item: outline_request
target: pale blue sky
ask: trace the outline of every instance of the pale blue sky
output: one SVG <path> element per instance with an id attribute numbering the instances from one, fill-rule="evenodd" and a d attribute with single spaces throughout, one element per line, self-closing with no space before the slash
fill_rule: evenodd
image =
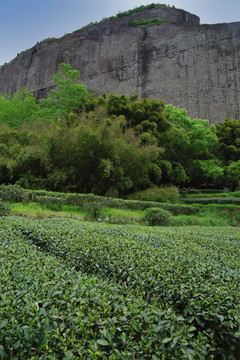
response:
<path id="1" fill-rule="evenodd" d="M 152 0 L 148 1 L 140 0 L 58 0 L 0 0 L 0 65 L 13 59 L 20 52 L 34 46 L 37 42 L 49 37 L 59 37 L 78 29 L 91 22 L 99 21 L 104 17 L 115 15 L 119 12 L 131 9 L 138 6 L 153 3 L 165 3 L 186 10 L 199 16 L 202 24 L 207 23 L 211 24 L 216 23 L 240 21 L 240 0 L 176 0 L 156 1 Z"/>

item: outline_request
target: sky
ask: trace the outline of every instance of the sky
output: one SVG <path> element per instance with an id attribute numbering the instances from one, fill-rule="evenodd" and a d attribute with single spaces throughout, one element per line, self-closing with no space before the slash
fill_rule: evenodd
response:
<path id="1" fill-rule="evenodd" d="M 156 1 L 152 0 L 148 1 L 140 0 L 0 0 L 0 65 L 10 61 L 19 53 L 34 46 L 37 42 L 50 37 L 54 37 L 58 38 L 67 33 L 70 33 L 92 22 L 99 21 L 103 18 L 115 15 L 120 12 L 135 8 L 135 7 L 152 3 L 165 3 L 187 11 L 199 16 L 202 24 L 209 24 L 240 21 L 240 0 L 176 0 Z"/>

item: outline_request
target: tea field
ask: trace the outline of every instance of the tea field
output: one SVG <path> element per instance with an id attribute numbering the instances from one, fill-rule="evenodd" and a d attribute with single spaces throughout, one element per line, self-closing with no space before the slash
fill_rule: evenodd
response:
<path id="1" fill-rule="evenodd" d="M 172 227 L 147 227 L 130 225 L 122 226 L 99 223 L 82 222 L 70 219 L 51 219 L 37 220 L 12 217 L 0 217 L 0 359 L 127 359 L 177 359 L 240 359 L 240 232 L 238 228 Z"/>

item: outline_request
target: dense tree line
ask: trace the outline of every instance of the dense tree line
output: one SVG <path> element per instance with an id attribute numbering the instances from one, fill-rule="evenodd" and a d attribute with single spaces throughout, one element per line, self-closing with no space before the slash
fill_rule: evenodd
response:
<path id="1" fill-rule="evenodd" d="M 79 72 L 62 63 L 53 80 L 55 86 L 47 98 L 37 101 L 27 89 L 23 88 L 11 97 L 4 95 L 0 95 L 0 183 L 16 183 L 28 188 L 43 188 L 49 190 L 84 192 L 113 196 L 121 196 L 151 187 L 170 183 L 181 187 L 192 186 L 220 187 L 227 186 L 236 189 L 240 184 L 240 121 L 228 119 L 216 126 L 210 125 L 207 120 L 190 119 L 185 109 L 178 109 L 171 105 L 165 105 L 161 100 L 139 99 L 137 95 L 129 96 L 103 95 L 99 97 L 86 89 L 85 85 L 79 84 Z"/>

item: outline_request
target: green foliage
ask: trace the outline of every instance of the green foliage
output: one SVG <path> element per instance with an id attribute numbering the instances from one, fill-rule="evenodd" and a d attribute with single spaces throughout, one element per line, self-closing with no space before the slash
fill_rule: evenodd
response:
<path id="1" fill-rule="evenodd" d="M 86 90 L 85 85 L 79 84 L 79 71 L 72 69 L 70 65 L 60 63 L 60 68 L 54 77 L 54 88 L 46 99 L 42 99 L 39 106 L 32 95 L 26 89 L 22 89 L 11 97 L 0 95 L 0 184 L 6 183 L 16 184 L 29 189 L 44 189 L 69 192 L 90 193 L 115 197 L 122 196 L 164 184 L 171 184 L 182 187 L 219 187 L 227 186 L 234 189 L 239 186 L 238 162 L 239 158 L 239 121 L 227 120 L 215 127 L 205 120 L 189 118 L 185 109 L 178 109 L 171 105 L 164 105 L 163 100 L 149 99 L 139 99 L 137 94 L 132 96 L 107 94 L 98 97 L 92 92 Z"/>
<path id="2" fill-rule="evenodd" d="M 173 204 L 166 204 L 150 201 L 141 201 L 131 200 L 115 199 L 111 197 L 96 196 L 92 194 L 83 194 L 61 193 L 45 191 L 41 191 L 22 189 L 17 186 L 7 185 L 9 186 L 0 185 L 0 196 L 4 201 L 15 202 L 21 202 L 25 203 L 30 202 L 39 202 L 43 205 L 51 204 L 55 201 L 62 206 L 67 205 L 76 206 L 80 209 L 83 209 L 85 205 L 91 202 L 98 202 L 101 207 L 107 207 L 121 209 L 144 210 L 150 207 L 158 207 L 170 211 L 173 215 L 186 214 L 184 215 L 193 214 L 198 214 L 199 210 L 195 207 Z M 169 188 L 159 189 L 162 201 L 176 201 L 179 195 L 177 190 L 174 186 Z M 154 190 L 153 195 L 155 200 L 158 190 Z M 54 200 L 50 201 L 52 197 Z"/>
<path id="3" fill-rule="evenodd" d="M 25 191 L 25 190 L 16 185 L 2 185 L 4 184 L 0 185 L 0 199 L 5 202 L 24 202 L 26 198 Z"/>
<path id="4" fill-rule="evenodd" d="M 196 186 L 200 186 L 204 184 L 215 184 L 216 186 L 220 186 L 224 184 L 224 170 L 222 166 L 214 159 L 210 160 L 194 160 L 191 167 L 191 174 L 190 172 L 191 182 Z"/>
<path id="5" fill-rule="evenodd" d="M 200 359 L 237 358 L 239 353 L 239 298 L 238 294 L 239 274 L 239 232 L 232 228 L 198 228 L 184 227 L 180 229 L 163 227 L 147 228 L 128 226 L 123 227 L 56 219 L 52 220 L 33 221 L 28 219 L 4 218 L 0 223 L 1 234 L 0 249 L 4 259 L 1 263 L 1 281 L 0 338 L 2 358 L 31 358 L 42 359 L 49 357 L 62 358 L 72 357 L 112 359 L 125 358 L 190 359 L 189 353 L 193 358 Z"/>
<path id="6" fill-rule="evenodd" d="M 152 226 L 165 226 L 169 225 L 171 217 L 171 212 L 168 211 L 164 209 L 158 208 L 149 208 L 146 210 L 146 214 L 144 219 Z"/>
<path id="7" fill-rule="evenodd" d="M 232 161 L 236 161 L 240 160 L 240 120 L 235 120 L 227 119 L 222 123 L 218 123 L 216 126 L 216 135 L 218 136 L 219 142 L 216 151 L 217 155 L 227 164 Z"/>
<path id="8" fill-rule="evenodd" d="M 92 202 L 88 202 L 84 203 L 83 207 L 87 214 L 90 218 L 96 220 L 98 218 L 99 218 L 102 207 L 101 203 L 97 201 L 90 201 Z"/>
<path id="9" fill-rule="evenodd" d="M 230 188 L 234 190 L 238 187 L 240 186 L 240 160 L 238 160 L 238 161 L 230 163 L 230 165 L 225 169 L 226 179 L 226 183 Z"/>
<path id="10" fill-rule="evenodd" d="M 114 16 L 107 18 L 102 19 L 102 21 L 114 20 L 118 18 L 120 18 L 134 14 L 144 12 L 142 11 L 153 9 L 151 8 L 160 7 L 171 8 L 171 6 L 169 5 L 157 3 L 150 3 L 152 4 L 142 5 L 140 6 L 130 10 L 118 13 L 116 16 Z"/>
<path id="11" fill-rule="evenodd" d="M 173 162 L 172 167 L 170 179 L 171 179 L 171 182 L 179 186 L 187 183 L 189 179 L 184 168 L 181 163 L 175 162 Z"/>
<path id="12" fill-rule="evenodd" d="M 49 37 L 42 40 L 44 42 L 53 41 L 51 40 L 56 40 L 56 38 L 54 37 Z"/>
<path id="13" fill-rule="evenodd" d="M 116 95 L 110 94 L 107 100 L 106 106 L 109 115 L 114 115 L 119 116 L 124 115 L 127 122 L 127 126 L 136 127 L 136 132 L 141 134 L 147 132 L 158 138 L 158 132 L 162 132 L 166 131 L 169 127 L 169 123 L 166 119 L 164 108 L 164 104 L 161 100 L 139 99 L 137 95 L 131 96 L 122 95 L 118 96 Z M 98 100 L 101 101 L 101 98 Z"/>
<path id="14" fill-rule="evenodd" d="M 183 196 L 187 196 L 191 197 L 193 193 L 193 197 L 194 196 L 199 193 L 200 197 L 203 192 L 206 195 L 210 195 L 210 197 L 215 196 L 214 194 L 218 194 L 219 193 L 221 194 L 225 192 L 224 190 L 218 189 L 205 189 L 207 188 L 199 189 L 190 189 L 192 188 L 188 189 L 181 190 L 181 194 L 185 195 Z"/>
<path id="15" fill-rule="evenodd" d="M 216 197 L 204 198 L 206 197 L 201 198 L 197 197 L 198 198 L 184 198 L 180 199 L 185 203 L 189 203 L 190 204 L 194 203 L 203 204 L 227 204 L 240 205 L 240 199 L 236 197 L 237 198 L 229 197 Z"/>
<path id="16" fill-rule="evenodd" d="M 78 84 L 80 73 L 78 70 L 73 70 L 69 64 L 60 63 L 59 68 L 60 68 L 54 76 L 53 81 L 54 89 L 51 89 L 49 96 L 45 99 L 41 99 L 41 105 L 42 109 L 40 113 L 39 112 L 39 117 L 56 121 L 61 116 L 68 118 L 70 113 L 80 113 L 86 101 L 86 98 L 89 94 L 84 84 Z"/>
<path id="17" fill-rule="evenodd" d="M 138 19 L 140 20 L 133 19 L 130 21 L 128 25 L 134 27 L 139 27 L 151 25 L 153 24 L 160 25 L 167 23 L 167 20 L 165 19 L 154 18 L 150 19 Z"/>
<path id="18" fill-rule="evenodd" d="M 10 213 L 11 209 L 11 207 L 7 204 L 3 203 L 0 199 L 0 216 L 6 216 Z"/>
<path id="19" fill-rule="evenodd" d="M 13 129 L 17 129 L 25 122 L 30 122 L 35 116 L 35 115 L 39 110 L 39 106 L 36 101 L 33 95 L 25 88 L 22 88 L 12 96 L 2 95 L 0 93 L 0 123 L 8 125 Z"/>
<path id="20" fill-rule="evenodd" d="M 236 205 L 234 208 L 233 205 L 218 205 L 214 204 L 210 205 L 211 204 L 205 205 L 207 204 L 198 206 L 200 209 L 200 214 L 196 215 L 180 215 L 176 217 L 172 217 L 171 222 L 171 226 L 187 226 L 216 227 L 220 227 L 239 226 L 240 222 L 237 216 L 239 210 Z"/>
<path id="21" fill-rule="evenodd" d="M 55 211 L 60 211 L 65 203 L 64 198 L 62 198 L 51 196 L 36 196 L 36 197 L 35 201 L 41 205 L 42 207 L 46 206 L 46 208 Z"/>
<path id="22" fill-rule="evenodd" d="M 174 203 L 178 202 L 180 196 L 178 188 L 175 186 L 170 186 L 166 187 L 155 187 L 151 188 L 138 192 L 135 193 L 128 196 L 128 199 L 135 200 L 146 201 L 157 202 L 166 203 L 171 202 L 169 203 Z"/>
<path id="23" fill-rule="evenodd" d="M 162 172 L 161 170 L 157 164 L 153 163 L 154 164 L 151 164 L 148 171 L 149 175 L 149 178 L 153 184 L 159 185 L 161 182 Z"/>
<path id="24" fill-rule="evenodd" d="M 158 160 L 157 163 L 160 168 L 162 172 L 162 179 L 163 183 L 170 183 L 171 172 L 172 170 L 172 165 L 169 161 L 165 160 Z"/>
<path id="25" fill-rule="evenodd" d="M 202 161 L 213 160 L 215 148 L 218 142 L 218 139 L 215 132 L 215 128 L 213 125 L 209 126 L 208 120 L 194 119 L 189 118 L 185 109 L 178 109 L 171 105 L 166 105 L 165 108 L 168 120 L 172 125 L 168 131 L 162 136 L 161 141 L 162 146 L 165 147 L 164 160 L 170 161 L 173 167 L 170 179 L 177 185 L 182 185 L 185 183 L 191 183 L 191 176 L 196 176 L 192 183 L 199 178 L 193 167 L 194 160 Z M 215 179 L 217 184 L 220 181 L 222 170 L 217 167 L 217 161 L 207 162 L 205 168 L 211 164 L 212 169 L 209 170 L 205 177 L 201 175 L 203 182 L 210 183 Z"/>

